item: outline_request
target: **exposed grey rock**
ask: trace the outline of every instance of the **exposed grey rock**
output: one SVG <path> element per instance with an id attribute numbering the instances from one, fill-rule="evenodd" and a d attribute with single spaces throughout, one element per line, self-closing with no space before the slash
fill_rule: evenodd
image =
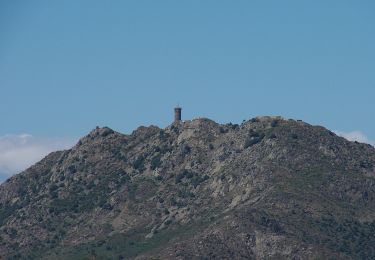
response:
<path id="1" fill-rule="evenodd" d="M 155 126 L 140 127 L 129 135 L 124 135 L 107 128 L 97 128 L 84 137 L 70 150 L 52 153 L 35 165 L 0 185 L 0 256 L 4 258 L 81 259 L 123 258 L 198 259 L 208 258 L 227 259 L 312 259 L 321 258 L 362 259 L 375 257 L 375 202 L 375 149 L 369 145 L 350 142 L 321 127 L 279 117 L 259 117 L 237 125 L 232 124 L 220 125 L 208 119 L 175 122 L 163 130 Z"/>

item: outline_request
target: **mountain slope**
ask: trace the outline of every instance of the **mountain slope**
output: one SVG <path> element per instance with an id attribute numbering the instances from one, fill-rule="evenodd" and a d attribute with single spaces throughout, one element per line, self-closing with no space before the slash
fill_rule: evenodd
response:
<path id="1" fill-rule="evenodd" d="M 0 255 L 5 258 L 80 259 L 119 259 L 138 258 L 182 259 L 209 258 L 232 259 L 265 258 L 287 259 L 326 258 L 361 259 L 375 257 L 375 149 L 369 145 L 350 142 L 321 127 L 313 126 L 300 121 L 286 120 L 279 117 L 261 117 L 236 125 L 231 124 L 221 125 L 205 118 L 176 123 L 164 129 L 153 126 L 139 128 L 130 135 L 124 135 L 107 128 L 98 128 L 82 139 L 70 150 L 53 153 L 26 171 L 13 177 L 0 186 Z"/>

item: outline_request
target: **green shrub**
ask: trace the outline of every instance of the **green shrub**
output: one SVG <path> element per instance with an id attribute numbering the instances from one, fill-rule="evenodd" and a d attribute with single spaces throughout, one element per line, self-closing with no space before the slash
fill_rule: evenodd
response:
<path id="1" fill-rule="evenodd" d="M 193 177 L 194 175 L 194 173 L 188 170 L 184 169 L 184 170 L 180 172 L 180 173 L 176 175 L 175 182 L 176 183 L 180 183 L 182 179 L 186 178 L 189 179 Z"/>
<path id="2" fill-rule="evenodd" d="M 277 120 L 273 120 L 271 123 L 271 127 L 276 127 L 278 125 L 278 121 Z"/>
<path id="3" fill-rule="evenodd" d="M 222 127 L 220 127 L 219 130 L 219 132 L 223 134 L 228 132 L 228 130 L 227 130 Z"/>
<path id="4" fill-rule="evenodd" d="M 144 158 L 141 154 L 140 157 L 139 155 L 135 161 L 134 160 L 133 167 L 136 169 L 140 171 L 143 171 L 144 169 Z"/>
<path id="5" fill-rule="evenodd" d="M 175 178 L 175 182 L 176 184 L 181 182 L 181 180 L 185 177 L 183 173 L 178 173 L 180 174 L 177 174 Z"/>
<path id="6" fill-rule="evenodd" d="M 17 234 L 17 230 L 15 228 L 12 228 L 8 229 L 8 234 L 12 239 L 16 238 Z"/>
<path id="7" fill-rule="evenodd" d="M 191 179 L 191 183 L 194 188 L 195 188 L 200 184 L 210 178 L 206 175 L 200 176 L 202 175 L 197 174 Z"/>
<path id="8" fill-rule="evenodd" d="M 161 156 L 160 154 L 155 156 L 151 159 L 151 169 L 154 170 L 160 166 L 161 164 Z"/>
<path id="9" fill-rule="evenodd" d="M 52 184 L 49 188 L 50 193 L 51 193 L 57 190 L 58 188 L 59 187 L 55 184 Z"/>
<path id="10" fill-rule="evenodd" d="M 186 145 L 183 146 L 183 153 L 182 151 L 183 155 L 186 155 L 190 153 L 191 151 L 191 147 L 190 146 L 186 144 Z"/>

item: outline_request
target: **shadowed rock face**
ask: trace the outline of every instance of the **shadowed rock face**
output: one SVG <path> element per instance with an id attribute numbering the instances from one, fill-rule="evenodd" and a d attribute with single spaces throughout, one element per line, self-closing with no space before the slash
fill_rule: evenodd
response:
<path id="1" fill-rule="evenodd" d="M 130 135 L 124 135 L 107 128 L 98 128 L 82 139 L 70 150 L 52 153 L 31 168 L 11 178 L 0 186 L 0 254 L 3 258 L 84 259 L 151 259 L 196 259 L 207 258 L 230 259 L 288 259 L 331 258 L 352 259 L 375 258 L 375 149 L 369 145 L 350 142 L 321 127 L 309 125 L 303 122 L 272 117 L 261 117 L 236 125 L 231 124 L 221 125 L 207 119 L 177 122 L 163 130 L 155 126 L 138 128 Z"/>

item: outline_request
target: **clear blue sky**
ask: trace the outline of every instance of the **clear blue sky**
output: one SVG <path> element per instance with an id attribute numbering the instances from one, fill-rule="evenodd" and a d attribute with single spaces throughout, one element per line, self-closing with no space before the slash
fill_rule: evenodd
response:
<path id="1" fill-rule="evenodd" d="M 172 121 L 172 108 L 178 103 L 182 106 L 184 119 L 204 116 L 222 122 L 238 122 L 259 115 L 280 115 L 322 125 L 334 130 L 345 131 L 361 130 L 375 141 L 375 1 L 367 1 L 190 1 L 101 1 L 59 0 L 7 1 L 0 1 L 0 116 L 1 122 L 0 135 L 25 133 L 49 137 L 63 136 L 80 137 L 97 125 L 106 125 L 127 134 L 140 125 L 154 124 L 164 127 Z"/>

